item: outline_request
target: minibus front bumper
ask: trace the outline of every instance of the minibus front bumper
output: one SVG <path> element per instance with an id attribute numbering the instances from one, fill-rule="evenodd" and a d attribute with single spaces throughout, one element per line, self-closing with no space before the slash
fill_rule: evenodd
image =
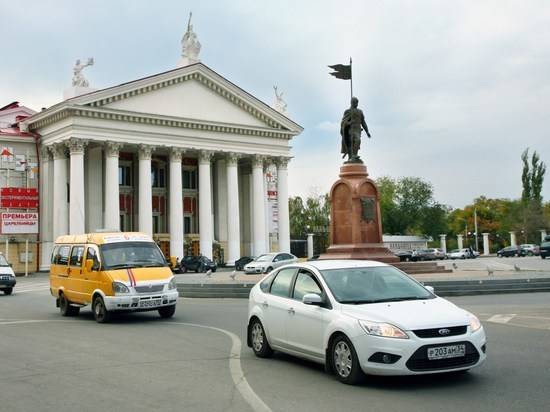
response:
<path id="1" fill-rule="evenodd" d="M 175 305 L 178 297 L 178 292 L 175 288 L 174 290 L 166 291 L 148 295 L 139 294 L 134 294 L 111 296 L 104 297 L 104 301 L 107 311 L 126 311 L 133 310 L 140 311 L 155 310 L 162 307 Z"/>

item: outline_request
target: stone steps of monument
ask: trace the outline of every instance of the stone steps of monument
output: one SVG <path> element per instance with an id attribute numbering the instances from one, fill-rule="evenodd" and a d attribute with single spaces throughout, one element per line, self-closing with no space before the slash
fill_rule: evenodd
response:
<path id="1" fill-rule="evenodd" d="M 438 273 L 452 273 L 452 269 L 447 269 L 443 266 L 433 261 L 427 262 L 401 262 L 393 264 L 394 266 L 408 274 L 415 274 Z"/>

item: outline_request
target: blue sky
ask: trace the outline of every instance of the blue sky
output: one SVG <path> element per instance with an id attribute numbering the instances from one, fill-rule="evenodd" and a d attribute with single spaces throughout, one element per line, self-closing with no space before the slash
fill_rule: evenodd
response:
<path id="1" fill-rule="evenodd" d="M 361 152 L 371 176 L 418 176 L 432 183 L 437 201 L 459 208 L 479 196 L 517 198 L 521 193 L 521 152 L 527 147 L 537 151 L 550 167 L 550 3 L 543 1 L 348 1 L 344 3 L 332 1 L 121 1 L 35 1 L 17 2 L 0 0 L 0 35 L 3 59 L 0 65 L 0 105 L 16 100 L 36 110 L 60 102 L 63 89 L 70 85 L 74 60 L 93 56 L 96 64 L 84 72 L 93 87 L 106 87 L 174 68 L 180 53 L 180 40 L 185 30 L 189 11 L 193 11 L 193 25 L 202 45 L 201 58 L 206 65 L 271 105 L 274 83 L 283 91 L 291 117 L 306 129 L 292 142 L 294 159 L 289 166 L 290 195 L 306 195 L 327 192 L 337 176 L 340 163 L 338 125 L 343 111 L 349 104 L 349 83 L 329 76 L 327 64 L 345 63 L 353 56 L 354 94 L 358 97 L 374 139 L 363 141 Z M 550 171 L 542 191 L 546 201 L 550 200 Z"/>

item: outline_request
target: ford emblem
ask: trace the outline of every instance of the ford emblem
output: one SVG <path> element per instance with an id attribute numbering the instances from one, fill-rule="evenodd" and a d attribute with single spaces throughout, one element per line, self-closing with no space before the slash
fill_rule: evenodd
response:
<path id="1" fill-rule="evenodd" d="M 443 329 L 439 329 L 438 332 L 439 334 L 444 336 L 450 334 L 450 329 L 444 328 Z"/>

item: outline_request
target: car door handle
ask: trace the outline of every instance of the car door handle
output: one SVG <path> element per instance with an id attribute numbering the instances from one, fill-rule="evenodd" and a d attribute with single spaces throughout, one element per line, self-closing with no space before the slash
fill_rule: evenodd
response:
<path id="1" fill-rule="evenodd" d="M 269 306 L 267 302 L 268 301 L 264 301 L 262 304 L 263 307 L 266 308 Z"/>
<path id="2" fill-rule="evenodd" d="M 289 308 L 288 311 L 289 314 L 293 315 L 295 314 L 295 310 L 293 308 Z"/>

